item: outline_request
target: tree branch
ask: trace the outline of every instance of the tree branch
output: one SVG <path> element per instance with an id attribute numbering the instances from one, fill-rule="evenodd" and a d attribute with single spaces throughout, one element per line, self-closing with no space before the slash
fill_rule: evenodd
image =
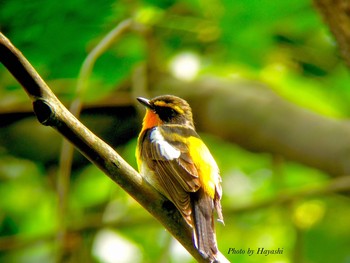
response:
<path id="1" fill-rule="evenodd" d="M 96 136 L 81 123 L 64 107 L 35 70 L 25 58 L 10 42 L 7 38 L 0 33 L 0 60 L 9 71 L 23 87 L 33 102 L 33 109 L 40 123 L 47 126 L 51 126 L 64 136 L 68 140 L 87 158 L 98 167 L 115 182 L 127 192 L 160 222 L 164 225 L 167 230 L 185 247 L 194 258 L 200 262 L 207 262 L 194 247 L 192 243 L 191 230 L 174 206 L 169 206 L 169 202 L 150 185 L 108 145 Z M 228 261 L 221 253 L 222 262 Z"/>

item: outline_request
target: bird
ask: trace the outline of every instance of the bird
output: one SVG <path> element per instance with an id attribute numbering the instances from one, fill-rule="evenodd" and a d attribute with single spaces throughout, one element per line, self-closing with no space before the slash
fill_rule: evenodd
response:
<path id="1" fill-rule="evenodd" d="M 220 174 L 218 166 L 209 150 L 195 130 L 192 111 L 190 105 L 182 98 L 172 95 L 162 95 L 151 99 L 140 97 L 136 98 L 146 109 L 136 148 L 136 158 L 139 171 L 143 178 L 165 197 L 173 203 L 192 230 L 192 239 L 194 247 L 199 251 L 202 256 L 212 262 L 218 262 L 218 250 L 214 225 L 214 214 L 216 210 L 218 221 L 224 223 L 221 204 L 222 191 Z"/>

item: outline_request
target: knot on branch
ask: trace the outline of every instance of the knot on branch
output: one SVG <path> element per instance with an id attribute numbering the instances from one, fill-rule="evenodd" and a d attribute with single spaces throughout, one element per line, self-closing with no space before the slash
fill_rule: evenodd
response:
<path id="1" fill-rule="evenodd" d="M 38 99 L 33 102 L 33 109 L 35 114 L 37 118 L 40 123 L 46 126 L 53 126 L 53 125 L 55 121 L 55 113 L 51 106 L 50 106 L 48 102 L 42 99 Z"/>

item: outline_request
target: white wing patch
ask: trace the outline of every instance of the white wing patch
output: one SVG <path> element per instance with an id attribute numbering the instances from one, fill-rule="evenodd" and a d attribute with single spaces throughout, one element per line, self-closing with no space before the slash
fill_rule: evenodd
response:
<path id="1" fill-rule="evenodd" d="M 162 156 L 166 158 L 168 160 L 172 160 L 180 157 L 181 152 L 177 149 L 168 143 L 164 138 L 158 128 L 156 128 L 151 132 L 150 137 L 151 142 L 156 144 Z"/>

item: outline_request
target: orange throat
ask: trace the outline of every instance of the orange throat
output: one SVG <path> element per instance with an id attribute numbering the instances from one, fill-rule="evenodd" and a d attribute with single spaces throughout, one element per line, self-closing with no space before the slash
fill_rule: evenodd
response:
<path id="1" fill-rule="evenodd" d="M 146 110 L 146 114 L 143 120 L 143 124 L 142 131 L 144 131 L 148 129 L 152 128 L 156 126 L 158 126 L 163 123 L 162 122 L 158 116 L 157 114 L 152 111 L 148 109 Z"/>

